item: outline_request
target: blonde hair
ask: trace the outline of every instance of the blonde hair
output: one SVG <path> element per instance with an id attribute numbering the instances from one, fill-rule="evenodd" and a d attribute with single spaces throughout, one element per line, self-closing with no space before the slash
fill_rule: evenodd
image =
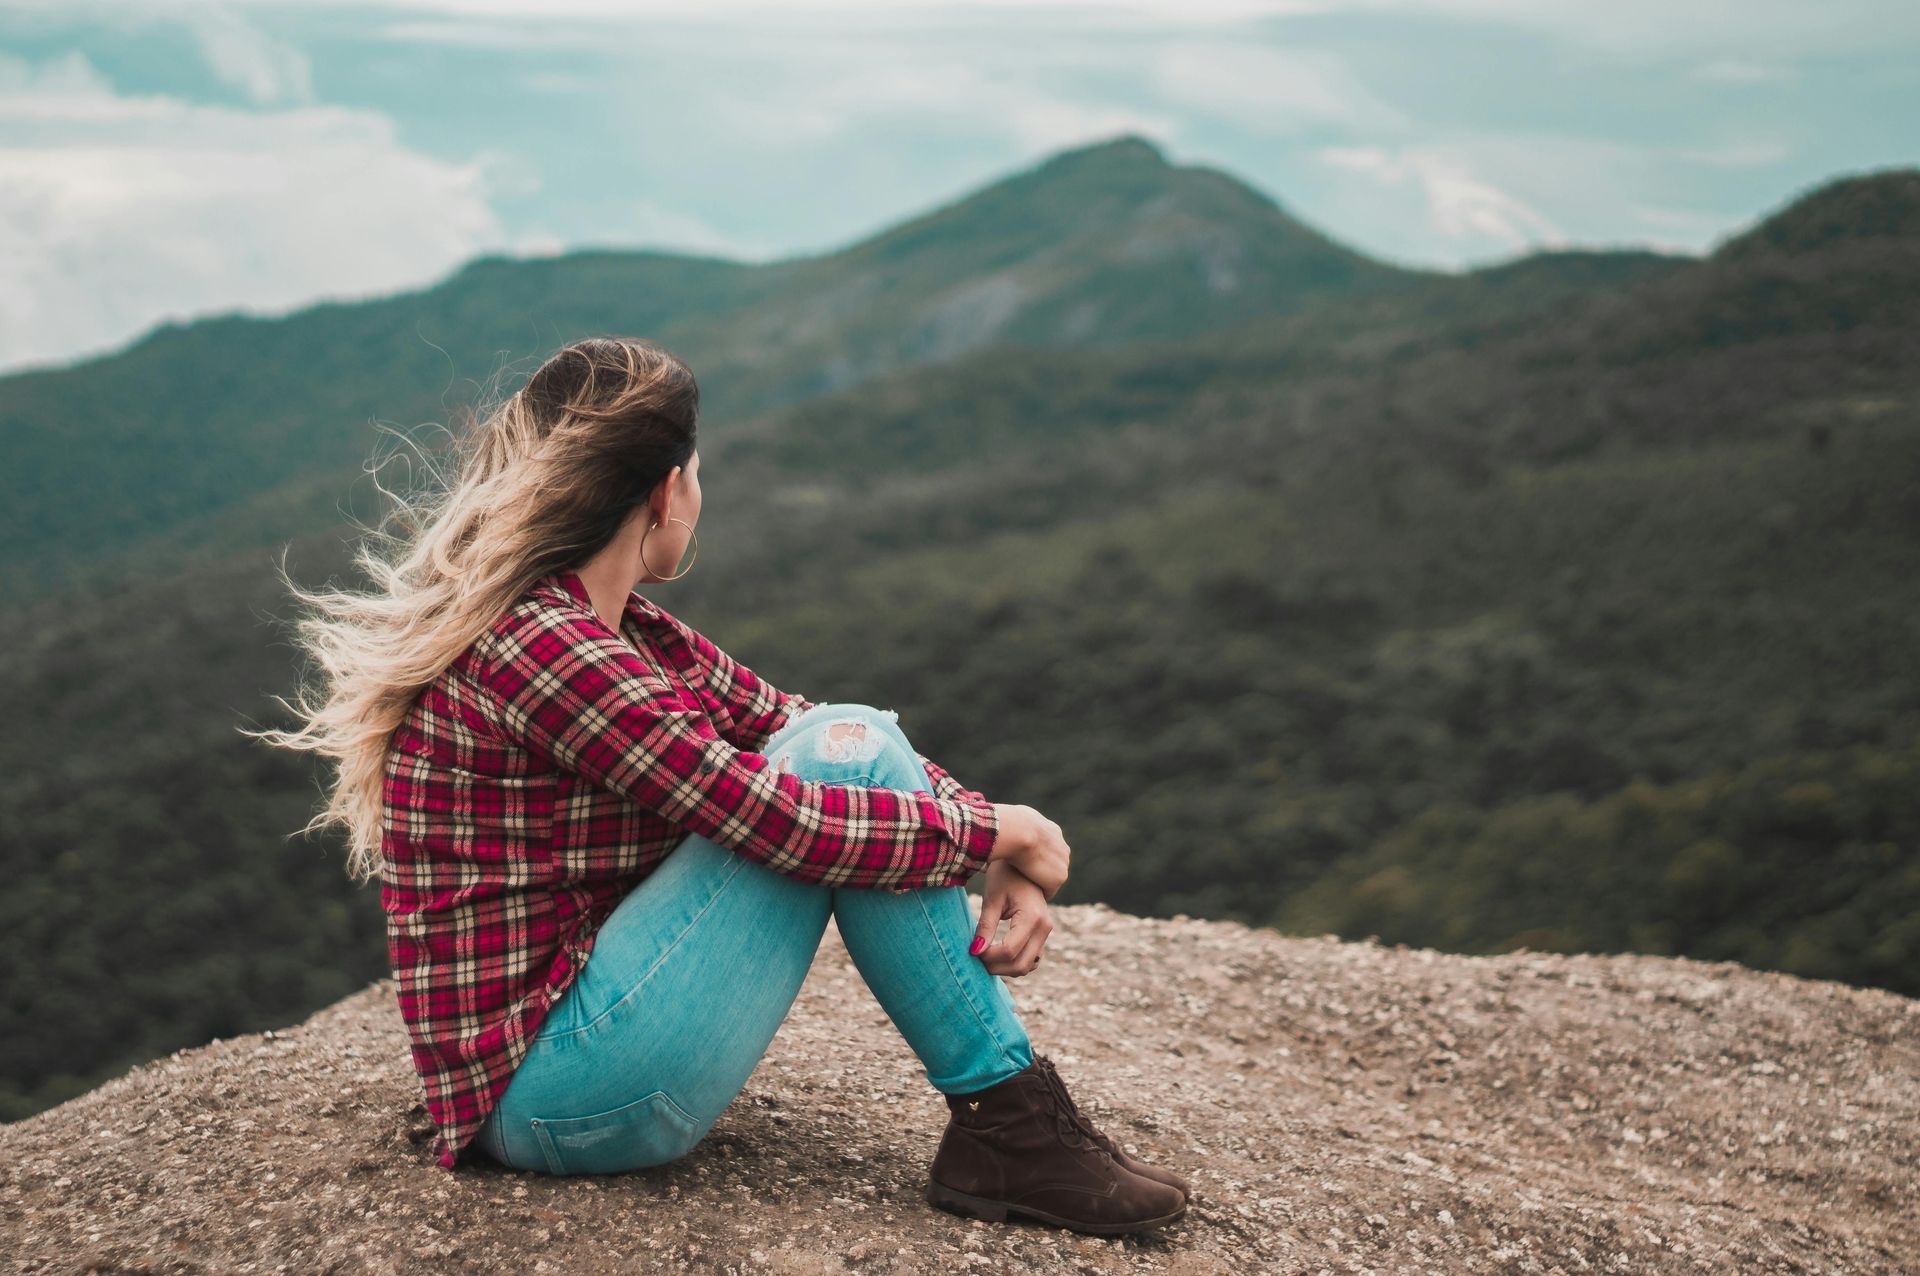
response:
<path id="1" fill-rule="evenodd" d="M 395 506 L 355 551 L 354 560 L 378 586 L 372 592 L 304 591 L 279 567 L 281 581 L 312 612 L 296 621 L 299 648 L 325 673 L 321 685 L 300 685 L 296 703 L 272 697 L 302 720 L 297 731 L 242 731 L 276 746 L 317 752 L 338 761 L 327 803 L 297 834 L 343 824 L 349 839 L 347 871 L 361 882 L 382 872 L 383 780 L 390 738 L 420 692 L 482 635 L 543 575 L 589 560 L 694 450 L 699 389 L 691 370 L 674 354 L 642 338 L 608 337 L 580 340 L 554 353 L 514 395 L 469 416 L 470 428 L 454 440 L 454 477 L 409 498 L 375 485 Z M 383 529 L 397 520 L 399 535 Z"/>

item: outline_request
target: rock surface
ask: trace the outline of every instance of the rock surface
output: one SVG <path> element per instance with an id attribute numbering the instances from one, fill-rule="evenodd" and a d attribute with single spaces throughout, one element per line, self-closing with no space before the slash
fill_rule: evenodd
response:
<path id="1" fill-rule="evenodd" d="M 742 1094 L 692 1155 L 655 1171 L 569 1180 L 514 1172 L 481 1159 L 450 1174 L 429 1161 L 426 1121 L 389 983 L 376 984 L 286 1031 L 223 1040 L 157 1061 L 48 1112 L 0 1129 L 0 1246 L 19 1271 L 922 1272 L 1876 1272 L 1920 1269 L 1920 1001 L 1724 965 L 1642 957 L 1460 956 L 1323 940 L 1194 919 L 1151 920 L 1081 904 L 1058 908 L 1047 963 L 1011 986 L 1037 1046 L 1054 1057 L 1084 1111 L 1123 1144 L 1190 1177 L 1196 1194 L 1182 1223 L 1152 1237 L 1096 1240 L 1042 1225 L 972 1223 L 930 1208 L 920 1195 L 946 1109 L 867 992 L 831 925 L 800 1000 Z"/>

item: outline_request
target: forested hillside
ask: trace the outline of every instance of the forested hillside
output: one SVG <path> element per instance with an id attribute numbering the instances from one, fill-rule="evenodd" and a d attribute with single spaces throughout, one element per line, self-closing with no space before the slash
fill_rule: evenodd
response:
<path id="1" fill-rule="evenodd" d="M 337 847 L 286 839 L 319 800 L 315 769 L 240 736 L 296 678 L 271 565 L 279 545 L 306 582 L 346 571 L 345 510 L 371 522 L 380 509 L 359 465 L 380 442 L 367 420 L 447 419 L 439 389 L 594 329 L 707 335 L 686 352 L 704 379 L 702 550 L 691 575 L 651 595 L 783 688 L 894 707 L 921 749 L 997 800 L 1031 803 L 1062 823 L 1077 855 L 1063 899 L 1481 951 L 1616 949 L 1696 955 L 1920 993 L 1920 580 L 1920 173 L 1863 174 L 1804 194 L 1703 259 L 1624 253 L 1549 253 L 1460 277 L 1369 266 L 1213 173 L 1174 167 L 1133 140 L 1071 154 L 831 258 L 748 268 L 649 256 L 476 265 L 440 290 L 277 320 L 194 324 L 73 372 L 0 380 L 0 419 L 30 464 L 8 481 L 10 649 L 0 688 L 15 713 L 0 778 L 10 892 L 0 896 L 0 962 L 16 972 L 0 1010 L 0 1116 L 24 1114 L 165 1049 L 296 1018 L 385 970 L 376 901 L 346 883 Z M 931 280 L 956 293 L 993 274 L 1001 239 L 1019 262 L 1077 263 L 1051 300 L 950 345 L 903 342 L 909 327 L 817 282 L 760 292 L 836 261 L 924 321 Z M 829 346 L 848 351 L 846 382 L 805 380 Z M 1232 289 L 1215 267 L 1233 227 L 1248 242 Z M 427 312 L 452 360 L 424 357 L 412 323 Z M 1060 213 L 1092 187 L 1110 194 L 1083 223 Z M 1141 226 L 1168 254 L 1144 275 Z M 809 323 L 755 327 L 785 305 Z"/>
<path id="2" fill-rule="evenodd" d="M 549 260 L 479 259 L 437 287 L 374 302 L 321 305 L 277 321 L 233 316 L 165 326 L 120 354 L 67 369 L 0 377 L 0 431 L 9 452 L 0 473 L 0 586 L 14 599 L 85 580 L 85 568 L 114 560 L 127 548 L 159 535 L 197 532 L 224 513 L 242 545 L 318 530 L 375 438 L 373 422 L 403 429 L 445 420 L 486 382 L 524 378 L 552 348 L 585 333 L 645 333 L 688 359 L 701 377 L 703 417 L 719 435 L 737 418 L 843 389 L 899 369 L 950 361 L 992 344 L 1069 350 L 1225 330 L 1247 320 L 1295 311 L 1315 298 L 1397 290 L 1423 277 L 1362 258 L 1299 223 L 1258 192 L 1212 169 L 1172 166 L 1144 139 L 1127 138 L 1069 152 L 839 252 L 758 265 L 640 252 L 581 251 Z M 288 505 L 289 486 L 309 499 Z"/>

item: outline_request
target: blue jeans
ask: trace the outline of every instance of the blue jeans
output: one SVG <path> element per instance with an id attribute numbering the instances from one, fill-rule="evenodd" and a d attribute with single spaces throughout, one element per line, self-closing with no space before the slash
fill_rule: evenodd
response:
<path id="1" fill-rule="evenodd" d="M 664 1164 L 693 1149 L 742 1088 L 791 1008 L 832 915 L 857 969 L 940 1092 L 965 1093 L 1002 1081 L 1032 1064 L 1031 1043 L 1004 981 L 967 952 L 977 924 L 963 885 L 900 891 L 807 884 L 737 855 L 701 835 L 690 834 L 608 915 L 585 965 L 552 1008 L 475 1143 L 493 1158 L 515 1168 L 563 1174 L 602 1173 Z M 845 703 L 816 705 L 771 736 L 761 751 L 803 779 L 928 791 L 931 783 L 891 711 Z"/>

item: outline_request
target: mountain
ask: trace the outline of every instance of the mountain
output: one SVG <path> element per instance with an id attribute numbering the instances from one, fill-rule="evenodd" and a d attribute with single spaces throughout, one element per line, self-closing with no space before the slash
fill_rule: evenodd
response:
<path id="1" fill-rule="evenodd" d="M 702 552 L 689 578 L 650 593 L 783 688 L 896 707 L 914 741 L 975 789 L 1040 808 L 1072 832 L 1077 867 L 1063 899 L 1487 952 L 1524 948 L 1682 954 L 1920 992 L 1920 694 L 1904 663 L 1920 608 L 1920 370 L 1920 301 L 1900 239 L 1876 234 L 1785 253 L 1678 258 L 1640 253 L 1555 253 L 1390 288 L 1326 294 L 1213 333 L 1078 347 L 991 345 L 725 422 L 704 445 Z M 318 768 L 241 737 L 237 726 L 273 721 L 294 677 L 271 553 L 284 546 L 303 583 L 351 576 L 343 506 L 369 520 L 360 450 L 348 462 L 288 461 L 218 507 L 100 549 L 89 588 L 11 595 L 0 694 L 20 728 L 0 735 L 1 966 L 34 972 L 0 1006 L 0 1115 L 23 1116 L 171 1048 L 290 1021 L 382 973 L 378 901 L 344 881 L 336 844 L 289 837 L 312 813 Z M 97 485 L 172 491 L 204 481 L 177 419 L 145 420 L 140 473 L 103 472 Z M 217 364 L 158 367 L 181 398 L 129 380 L 120 393 L 190 416 L 192 383 L 230 393 Z M 369 404 L 407 401 L 411 380 L 352 383 Z M 709 262 L 682 281 L 743 279 L 759 270 Z M 72 568 L 55 545 L 20 570 Z M 465 294 L 476 331 L 490 323 L 479 287 Z"/>
<path id="2" fill-rule="evenodd" d="M 326 304 L 279 319 L 227 316 L 164 326 L 123 351 L 67 368 L 0 377 L 0 437 L 6 437 L 10 463 L 0 471 L 0 589 L 16 598 L 75 583 L 122 548 L 220 515 L 319 473 L 337 494 L 379 440 L 368 424 L 444 420 L 500 371 L 524 376 L 556 345 L 607 330 L 648 334 L 687 358 L 701 378 L 707 432 L 723 436 L 740 417 L 854 386 L 896 370 L 948 361 L 991 344 L 1068 350 L 1218 331 L 1257 316 L 1288 313 L 1314 297 L 1389 290 L 1421 276 L 1374 263 L 1300 224 L 1256 191 L 1213 169 L 1173 166 L 1146 140 L 1127 137 L 1068 152 L 840 251 L 759 265 L 654 253 L 590 251 L 541 260 L 480 259 L 435 287 L 381 300 Z"/>
<path id="3" fill-rule="evenodd" d="M 1043 349 L 1097 347 L 1217 331 L 1257 317 L 1293 311 L 1310 298 L 1401 288 L 1421 275 L 1377 263 L 1306 227 L 1252 188 L 1213 168 L 1173 166 L 1148 140 L 1127 135 L 1115 141 L 1071 150 L 838 253 L 793 266 L 785 296 L 756 309 L 751 331 L 711 334 L 736 362 L 714 365 L 720 381 L 754 381 L 771 348 L 813 370 L 806 393 L 834 392 L 900 368 L 947 361 L 993 343 Z"/>
<path id="4" fill-rule="evenodd" d="M 699 1146 L 669 1166 L 588 1180 L 512 1172 L 481 1159 L 450 1174 L 429 1162 L 427 1125 L 390 982 L 375 984 L 290 1029 L 224 1040 L 156 1062 L 35 1118 L 0 1129 L 0 1241 L 23 1270 L 214 1272 L 240 1270 L 503 1272 L 542 1262 L 573 1272 L 946 1272 L 963 1271 L 1249 1273 L 1355 1270 L 1897 1273 L 1920 1251 L 1920 1206 L 1910 1165 L 1920 1149 L 1920 1090 L 1913 1063 L 1920 1003 L 1883 993 L 1666 958 L 1517 955 L 1483 959 L 1298 938 L 1184 917 L 1155 921 L 1079 904 L 1058 909 L 1046 964 L 1009 985 L 1038 1050 L 1052 1056 L 1087 1117 L 1139 1157 L 1180 1170 L 1194 1188 L 1186 1217 L 1154 1236 L 1099 1241 L 1040 1224 L 969 1224 L 924 1203 L 927 1168 L 948 1114 L 917 1062 L 876 1008 L 831 925 L 796 1005 L 742 1093 Z"/>
<path id="5" fill-rule="evenodd" d="M 1829 180 L 1798 196 L 1748 230 L 1729 238 L 1713 255 L 1721 261 L 1772 255 L 1805 255 L 1843 246 L 1869 244 L 1896 251 L 1920 238 L 1920 170 L 1895 168 Z"/>

